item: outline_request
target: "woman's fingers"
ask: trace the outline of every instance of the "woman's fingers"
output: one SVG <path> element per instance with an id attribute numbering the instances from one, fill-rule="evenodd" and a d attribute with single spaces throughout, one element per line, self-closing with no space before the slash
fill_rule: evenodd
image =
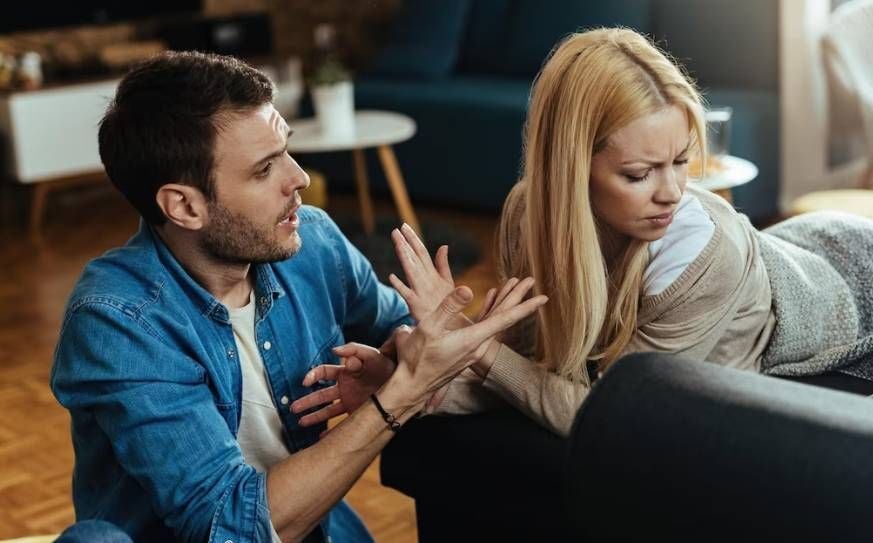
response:
<path id="1" fill-rule="evenodd" d="M 496 288 L 490 288 L 487 293 L 481 309 L 476 319 L 476 323 L 480 321 L 488 315 L 493 307 L 494 302 L 496 298 L 497 290 Z"/>
<path id="2" fill-rule="evenodd" d="M 504 308 L 513 306 L 518 304 L 530 290 L 534 286 L 535 282 L 533 278 L 529 277 L 517 282 L 506 294 L 501 300 L 495 303 L 494 309 L 498 311 Z"/>
<path id="3" fill-rule="evenodd" d="M 403 236 L 419 260 L 420 264 L 426 269 L 432 270 L 434 267 L 427 249 L 419 237 L 408 223 L 403 223 L 400 229 Z"/>
<path id="4" fill-rule="evenodd" d="M 394 245 L 396 255 L 400 263 L 406 278 L 412 288 L 416 288 L 416 281 L 419 275 L 425 272 L 421 262 L 417 255 L 404 236 L 398 229 L 394 229 L 390 235 Z"/>
<path id="5" fill-rule="evenodd" d="M 454 281 L 448 259 L 448 245 L 443 245 L 438 248 L 435 258 L 436 270 L 443 279 L 452 284 L 454 283 Z"/>
<path id="6" fill-rule="evenodd" d="M 493 303 L 493 308 L 499 307 L 513 289 L 518 285 L 520 281 L 515 277 L 511 277 L 502 285 Z"/>
<path id="7" fill-rule="evenodd" d="M 388 278 L 390 283 L 407 302 L 408 304 L 412 300 L 415 295 L 415 292 L 403 283 L 395 274 L 391 273 Z"/>
<path id="8" fill-rule="evenodd" d="M 539 295 L 517 305 L 494 312 L 482 321 L 464 329 L 457 330 L 452 334 L 461 334 L 465 336 L 465 341 L 472 352 L 480 344 L 491 337 L 503 331 L 534 312 L 549 300 L 545 295 Z"/>

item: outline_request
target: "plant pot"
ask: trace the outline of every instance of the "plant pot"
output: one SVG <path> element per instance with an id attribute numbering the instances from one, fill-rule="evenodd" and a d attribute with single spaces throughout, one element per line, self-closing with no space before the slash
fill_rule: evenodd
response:
<path id="1" fill-rule="evenodd" d="M 323 135 L 332 138 L 350 139 L 354 137 L 355 128 L 354 119 L 354 90 L 351 80 L 330 85 L 317 86 L 311 89 L 314 109 Z"/>

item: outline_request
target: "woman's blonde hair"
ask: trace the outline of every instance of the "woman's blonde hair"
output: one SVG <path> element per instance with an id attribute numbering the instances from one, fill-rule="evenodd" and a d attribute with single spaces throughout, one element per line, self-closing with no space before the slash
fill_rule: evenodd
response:
<path id="1" fill-rule="evenodd" d="M 686 112 L 694 148 L 703 155 L 705 147 L 705 128 L 701 98 L 693 83 L 648 39 L 629 29 L 596 29 L 571 35 L 557 45 L 534 82 L 525 129 L 523 176 L 505 202 L 498 233 L 498 264 L 502 278 L 531 275 L 536 279 L 536 292 L 549 295 L 549 303 L 539 310 L 535 324 L 534 356 L 567 378 L 590 383 L 586 362 L 596 360 L 601 370 L 614 361 L 626 347 L 636 327 L 643 272 L 648 262 L 647 242 L 636 240 L 615 250 L 618 256 L 607 264 L 603 244 L 609 242 L 591 207 L 589 181 L 593 155 L 603 148 L 612 134 L 636 119 L 659 111 L 668 106 L 678 106 Z"/>

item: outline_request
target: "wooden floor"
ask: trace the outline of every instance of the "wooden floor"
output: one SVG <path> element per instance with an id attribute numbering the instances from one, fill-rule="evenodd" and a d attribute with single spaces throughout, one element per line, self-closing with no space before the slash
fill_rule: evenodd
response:
<path id="1" fill-rule="evenodd" d="M 72 450 L 69 435 L 69 419 L 65 410 L 58 405 L 47 386 L 52 356 L 65 301 L 86 261 L 125 241 L 137 227 L 136 214 L 107 184 L 62 192 L 53 196 L 49 203 L 42 244 L 26 241 L 20 207 L 28 202 L 19 190 L 4 190 L 0 212 L 0 384 L 0 539 L 58 532 L 73 522 L 71 491 Z M 380 543 L 404 543 L 417 540 L 412 500 L 379 484 L 377 460 L 350 492 L 349 499 Z M 419 208 L 420 218 L 449 222 L 473 232 L 485 248 L 481 262 L 456 280 L 472 287 L 478 298 L 490 287 L 494 277 L 490 246 L 495 217 Z M 328 211 L 356 211 L 353 197 L 332 195 Z M 377 212 L 390 213 L 393 209 L 388 201 L 377 201 Z"/>

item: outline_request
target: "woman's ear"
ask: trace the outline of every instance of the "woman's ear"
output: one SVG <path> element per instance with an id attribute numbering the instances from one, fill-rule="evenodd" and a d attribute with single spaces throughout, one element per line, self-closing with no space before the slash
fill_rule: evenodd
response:
<path id="1" fill-rule="evenodd" d="M 170 183 L 160 187 L 156 195 L 156 202 L 163 212 L 169 222 L 188 230 L 198 230 L 204 227 L 208 219 L 208 208 L 206 198 L 199 189 L 190 185 Z"/>

